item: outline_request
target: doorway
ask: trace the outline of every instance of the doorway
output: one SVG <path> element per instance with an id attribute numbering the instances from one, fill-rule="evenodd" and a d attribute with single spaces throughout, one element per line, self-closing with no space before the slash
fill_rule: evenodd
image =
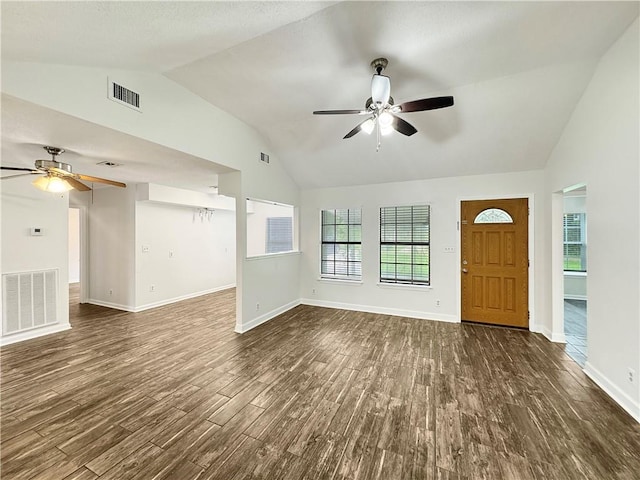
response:
<path id="1" fill-rule="evenodd" d="M 529 298 L 528 271 L 529 267 L 528 236 L 528 198 L 517 198 L 513 199 L 461 201 L 461 320 L 505 326 L 524 328 L 529 328 L 529 315 L 528 302 Z"/>
<path id="2" fill-rule="evenodd" d="M 587 257 L 587 191 L 586 186 L 580 186 L 563 192 L 563 301 L 564 333 L 566 342 L 565 351 L 575 362 L 584 367 L 587 359 L 587 270 L 588 266 Z"/>

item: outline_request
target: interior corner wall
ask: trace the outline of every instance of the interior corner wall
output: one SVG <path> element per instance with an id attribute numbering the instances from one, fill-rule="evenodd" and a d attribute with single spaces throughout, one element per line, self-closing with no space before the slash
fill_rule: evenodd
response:
<path id="1" fill-rule="evenodd" d="M 640 422 L 640 383 L 637 376 L 640 371 L 640 230 L 640 111 L 639 21 L 637 19 L 600 60 L 592 79 L 551 155 L 546 168 L 547 196 L 575 184 L 586 184 L 588 193 L 587 215 L 588 263 L 587 291 L 588 295 L 587 373 Z M 635 371 L 635 382 L 629 381 L 629 369 Z"/>
<path id="2" fill-rule="evenodd" d="M 234 287 L 236 282 L 236 268 L 235 211 L 215 210 L 209 215 L 200 216 L 197 208 L 159 203 L 137 201 L 135 219 L 136 239 L 136 311 Z"/>
<path id="3" fill-rule="evenodd" d="M 32 330 L 25 335 L 20 334 L 4 336 L 1 340 L 2 344 L 10 343 L 16 339 L 25 339 L 70 328 L 69 323 L 68 254 L 68 213 L 69 197 L 67 193 L 55 194 L 38 190 L 31 185 L 33 178 L 23 177 L 3 181 L 0 193 L 1 219 L 1 274 L 47 270 L 54 269 L 58 270 L 57 324 Z M 32 236 L 30 231 L 32 227 L 41 227 L 43 236 Z"/>
<path id="4" fill-rule="evenodd" d="M 533 243 L 534 247 L 532 267 L 534 282 L 529 288 L 535 294 L 530 305 L 532 312 L 532 330 L 545 329 L 547 305 L 543 292 L 544 273 L 547 267 L 544 243 L 546 223 L 544 217 L 535 213 L 544 211 L 544 177 L 541 171 L 435 179 L 361 186 L 306 190 L 302 192 L 301 225 L 302 238 L 301 281 L 301 295 L 303 303 L 446 321 L 460 321 L 460 234 L 457 224 L 461 200 L 519 197 L 533 196 L 530 206 L 534 219 Z M 379 232 L 379 208 L 385 206 L 412 205 L 428 203 L 431 207 L 431 243 L 430 248 L 431 288 L 402 287 L 378 284 Z M 336 208 L 362 208 L 362 283 L 320 280 L 320 210 Z M 446 247 L 454 247 L 454 253 L 445 252 Z M 533 324 L 536 319 L 543 325 Z"/>
<path id="5" fill-rule="evenodd" d="M 128 311 L 135 311 L 135 189 L 133 184 L 124 189 L 108 187 L 93 189 L 89 210 L 89 295 L 88 302 L 95 304 Z"/>
<path id="6" fill-rule="evenodd" d="M 242 172 L 241 184 L 234 195 L 237 199 L 258 198 L 299 207 L 300 190 L 286 172 L 267 142 L 250 126 L 206 101 L 162 75 L 144 72 L 7 61 L 2 62 L 2 93 L 135 136 Z M 262 279 L 238 290 L 242 302 L 255 305 L 257 297 L 263 299 L 264 309 L 237 309 L 237 328 L 242 331 L 273 314 L 294 305 L 299 298 L 299 255 L 294 255 L 286 262 L 274 257 L 251 263 L 246 257 L 246 239 L 237 235 L 237 284 L 258 275 Z M 121 84 L 141 93 L 142 114 L 107 99 L 107 77 L 117 79 Z M 282 286 L 275 297 L 270 297 L 272 284 Z M 260 161 L 260 152 L 269 153 L 270 164 Z M 219 193 L 228 195 L 221 180 Z M 100 285 L 100 296 L 104 295 L 105 285 Z M 244 236 L 246 230 L 237 230 Z M 239 217 L 238 224 L 244 223 Z"/>

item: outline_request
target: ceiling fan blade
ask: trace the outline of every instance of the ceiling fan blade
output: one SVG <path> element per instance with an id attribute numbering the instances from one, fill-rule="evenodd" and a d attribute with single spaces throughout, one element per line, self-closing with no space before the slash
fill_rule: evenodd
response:
<path id="1" fill-rule="evenodd" d="M 63 178 L 66 181 L 75 189 L 79 191 L 89 191 L 92 189 L 75 178 L 71 176 L 67 176 Z"/>
<path id="2" fill-rule="evenodd" d="M 102 183 L 122 188 L 126 188 L 126 184 L 124 183 L 106 179 L 103 178 L 80 174 L 75 174 L 74 176 L 82 180 L 98 183 Z"/>
<path id="3" fill-rule="evenodd" d="M 34 173 L 40 173 L 39 171 L 32 168 L 16 167 L 10 167 L 0 166 L 0 169 L 4 170 L 19 171 L 24 171 Z"/>
<path id="4" fill-rule="evenodd" d="M 400 105 L 400 111 L 404 113 L 438 109 L 452 106 L 454 104 L 454 100 L 453 96 L 445 96 L 443 97 L 435 97 L 406 102 Z"/>
<path id="5" fill-rule="evenodd" d="M 356 114 L 361 115 L 370 113 L 371 112 L 360 110 L 322 110 L 320 111 L 314 111 L 313 114 L 316 115 L 324 115 L 345 114 Z"/>
<path id="6" fill-rule="evenodd" d="M 417 129 L 403 119 L 394 115 L 394 119 L 392 123 L 392 127 L 397 131 L 402 134 L 406 136 L 410 136 L 416 133 Z"/>
<path id="7" fill-rule="evenodd" d="M 352 137 L 356 134 L 362 130 L 362 126 L 367 122 L 371 121 L 371 119 L 369 118 L 361 122 L 354 128 L 343 137 L 343 139 L 347 139 Z"/>
<path id="8" fill-rule="evenodd" d="M 44 172 L 36 171 L 31 171 L 28 173 L 24 173 L 12 175 L 1 177 L 2 180 L 12 178 L 24 176 L 28 176 L 36 174 L 44 174 Z"/>

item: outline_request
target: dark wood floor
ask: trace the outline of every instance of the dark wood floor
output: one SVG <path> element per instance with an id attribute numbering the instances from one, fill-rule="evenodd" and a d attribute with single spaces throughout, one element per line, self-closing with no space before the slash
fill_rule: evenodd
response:
<path id="1" fill-rule="evenodd" d="M 387 479 L 513 479 L 518 480 L 637 479 L 640 471 L 640 427 L 589 380 L 561 348 L 538 335 L 520 331 L 463 324 L 451 324 L 305 306 L 298 307 L 243 335 L 234 334 L 234 290 L 230 290 L 135 314 L 86 305 L 73 307 L 73 330 L 2 349 L 2 479 L 226 479 Z"/>

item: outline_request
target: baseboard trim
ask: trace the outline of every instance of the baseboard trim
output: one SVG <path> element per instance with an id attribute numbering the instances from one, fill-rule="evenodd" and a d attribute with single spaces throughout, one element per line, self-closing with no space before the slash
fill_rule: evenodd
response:
<path id="1" fill-rule="evenodd" d="M 90 304 L 109 308 L 129 312 L 135 312 L 134 307 L 129 306 L 125 305 L 108 302 L 103 301 L 89 298 L 86 303 Z"/>
<path id="2" fill-rule="evenodd" d="M 32 329 L 25 331 L 3 336 L 0 339 L 0 347 L 24 341 L 33 339 L 52 334 L 57 333 L 71 329 L 71 325 L 67 323 L 50 325 Z"/>
<path id="3" fill-rule="evenodd" d="M 530 326 L 530 331 L 544 335 L 548 340 L 554 343 L 566 343 L 566 338 L 564 332 L 554 332 L 545 326 L 535 325 Z"/>
<path id="4" fill-rule="evenodd" d="M 235 283 L 188 294 L 143 305 L 137 307 L 128 305 L 125 305 L 102 301 L 101 300 L 89 299 L 87 303 L 133 313 L 136 313 L 155 308 L 179 302 L 185 300 L 237 287 Z"/>
<path id="5" fill-rule="evenodd" d="M 456 315 L 440 314 L 428 312 L 417 311 L 367 305 L 352 304 L 319 300 L 316 299 L 302 298 L 300 304 L 323 307 L 346 310 L 396 316 L 453 323 L 461 323 Z"/>
<path id="6" fill-rule="evenodd" d="M 162 306 L 205 295 L 214 293 L 236 287 L 235 283 L 202 291 L 184 295 L 139 306 L 130 311 L 139 312 L 158 307 Z"/>
<path id="7" fill-rule="evenodd" d="M 582 300 L 586 301 L 587 300 L 587 296 L 583 295 L 577 295 L 565 294 L 564 297 L 565 300 Z"/>
<path id="8" fill-rule="evenodd" d="M 636 420 L 636 422 L 640 423 L 640 403 L 636 402 L 627 394 L 612 382 L 603 374 L 591 364 L 587 361 L 583 370 L 586 375 L 592 380 L 619 405 Z"/>
<path id="9" fill-rule="evenodd" d="M 236 324 L 235 331 L 237 333 L 245 333 L 250 330 L 256 327 L 293 308 L 301 304 L 300 298 L 282 306 L 272 310 L 252 320 L 245 324 Z"/>

